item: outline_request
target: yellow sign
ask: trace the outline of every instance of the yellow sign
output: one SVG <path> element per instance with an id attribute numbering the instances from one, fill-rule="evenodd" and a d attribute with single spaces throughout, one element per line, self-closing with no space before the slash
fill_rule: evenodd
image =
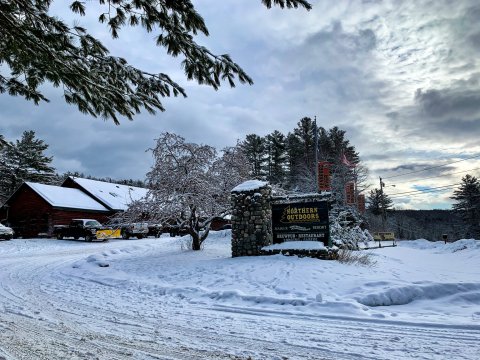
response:
<path id="1" fill-rule="evenodd" d="M 393 232 L 374 232 L 373 235 L 374 240 L 378 241 L 385 240 L 395 240 L 395 236 Z"/>
<path id="2" fill-rule="evenodd" d="M 318 209 L 311 207 L 292 207 L 288 206 L 290 207 L 285 208 L 282 215 L 281 222 L 286 223 L 291 222 L 295 223 L 302 222 L 318 222 L 319 218 Z"/>

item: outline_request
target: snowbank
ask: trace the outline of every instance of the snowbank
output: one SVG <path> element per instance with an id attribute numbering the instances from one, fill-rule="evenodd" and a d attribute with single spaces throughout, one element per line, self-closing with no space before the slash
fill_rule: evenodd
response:
<path id="1" fill-rule="evenodd" d="M 76 262 L 62 271 L 66 276 L 102 284 L 128 294 L 143 294 L 151 297 L 166 296 L 171 301 L 185 301 L 191 304 L 229 308 L 262 311 L 273 311 L 282 313 L 323 314 L 364 318 L 381 318 L 393 321 L 460 323 L 479 324 L 480 304 L 480 248 L 475 240 L 463 240 L 453 244 L 428 243 L 423 240 L 403 241 L 400 247 L 377 249 L 371 252 L 377 263 L 375 269 L 342 264 L 335 261 L 322 261 L 315 259 L 279 256 L 250 257 L 230 258 L 230 232 L 213 232 L 205 244 L 205 250 L 198 252 L 182 251 L 177 239 L 167 238 L 137 241 L 135 246 L 125 243 L 124 247 L 99 253 Z M 301 241 L 272 245 L 266 249 L 319 249 L 324 248 L 323 243 Z"/>
<path id="2" fill-rule="evenodd" d="M 480 251 L 480 240 L 470 239 L 462 239 L 454 242 L 446 243 L 446 245 L 444 241 L 435 241 L 435 242 L 423 239 L 413 240 L 414 241 L 408 240 L 398 242 L 399 246 L 415 249 L 422 250 L 432 250 L 436 253 L 449 253 L 466 250 L 469 251 Z"/>
<path id="3" fill-rule="evenodd" d="M 106 243 L 90 243 L 46 239 L 28 240 L 13 240 L 0 245 L 0 262 L 13 262 L 21 269 L 35 266 L 31 259 L 35 257 L 36 261 L 52 262 L 54 271 L 49 273 L 42 270 L 42 291 L 44 296 L 58 297 L 60 293 L 65 302 L 94 303 L 106 298 L 114 311 L 134 307 L 135 313 L 156 313 L 168 305 L 174 309 L 186 307 L 195 312 L 205 308 L 233 312 L 253 312 L 267 316 L 273 313 L 283 317 L 295 314 L 310 317 L 318 316 L 343 317 L 410 323 L 429 323 L 476 326 L 480 329 L 480 246 L 477 240 L 463 240 L 449 244 L 427 242 L 422 240 L 400 242 L 399 247 L 370 250 L 377 264 L 375 268 L 361 267 L 330 261 L 281 255 L 231 258 L 231 239 L 229 231 L 212 232 L 206 241 L 204 250 L 196 252 L 183 250 L 181 244 L 182 239 L 165 237 L 157 239 L 129 240 L 111 240 Z M 318 248 L 324 245 L 319 242 L 299 242 L 294 245 L 305 248 Z M 0 277 L 8 288 L 12 280 L 7 276 Z M 274 248 L 292 247 L 292 244 L 278 244 Z"/>
<path id="4" fill-rule="evenodd" d="M 289 241 L 283 243 L 270 245 L 262 248 L 262 249 L 267 251 L 272 250 L 289 250 L 293 249 L 300 250 L 317 250 L 326 249 L 323 242 L 315 241 Z"/>

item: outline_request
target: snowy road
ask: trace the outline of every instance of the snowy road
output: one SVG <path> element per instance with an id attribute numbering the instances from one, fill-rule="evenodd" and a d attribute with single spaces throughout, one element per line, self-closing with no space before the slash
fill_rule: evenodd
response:
<path id="1" fill-rule="evenodd" d="M 231 259 L 224 256 L 225 244 L 201 255 L 180 250 L 177 243 L 170 239 L 153 239 L 92 243 L 35 239 L 0 242 L 0 359 L 249 359 L 473 359 L 477 359 L 480 352 L 480 320 L 443 322 L 406 321 L 401 312 L 388 317 L 379 312 L 362 317 L 348 310 L 350 305 L 343 297 L 329 307 L 330 311 L 304 311 L 309 305 L 309 296 L 285 280 L 306 263 L 300 259 L 288 261 L 276 267 L 275 262 L 284 261 L 275 257 L 263 264 L 259 260 Z M 476 317 L 477 288 L 470 281 L 470 310 Z M 271 294 L 254 288 L 267 288 L 267 282 L 277 289 Z M 274 278 L 266 278 L 267 271 L 259 269 L 262 265 L 270 269 Z M 224 291 L 228 284 L 236 285 L 235 290 Z M 416 311 L 423 312 L 428 306 L 419 306 Z M 416 315 L 409 309 L 410 319 Z M 358 272 L 357 268 L 350 268 L 350 272 Z M 239 288 L 243 297 L 238 300 Z M 312 260 L 312 264 L 325 263 Z"/>

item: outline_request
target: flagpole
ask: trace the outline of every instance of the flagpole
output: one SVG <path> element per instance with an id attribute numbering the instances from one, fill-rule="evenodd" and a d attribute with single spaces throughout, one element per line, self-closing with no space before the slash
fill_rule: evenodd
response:
<path id="1" fill-rule="evenodd" d="M 314 117 L 314 121 L 315 141 L 315 173 L 316 179 L 315 179 L 317 191 L 318 194 L 320 192 L 319 183 L 319 174 L 318 155 L 318 130 L 316 118 L 316 114 Z"/>

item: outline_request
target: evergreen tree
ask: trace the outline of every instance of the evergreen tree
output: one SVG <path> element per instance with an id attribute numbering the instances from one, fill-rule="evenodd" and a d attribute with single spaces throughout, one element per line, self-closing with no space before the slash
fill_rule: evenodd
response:
<path id="1" fill-rule="evenodd" d="M 359 157 L 353 145 L 352 146 L 347 138 L 346 140 L 346 131 L 341 130 L 337 127 L 333 127 L 327 131 L 321 127 L 319 130 L 319 158 L 323 160 L 328 161 L 333 164 L 341 163 L 344 154 L 350 163 L 356 165 L 359 161 Z"/>
<path id="2" fill-rule="evenodd" d="M 296 137 L 297 137 L 302 148 L 301 151 L 303 159 L 303 165 L 308 168 L 312 167 L 314 162 L 315 154 L 314 156 L 315 140 L 315 127 L 312 119 L 308 117 L 304 117 L 297 123 L 297 127 L 294 129 L 294 133 Z"/>
<path id="3" fill-rule="evenodd" d="M 376 188 L 371 190 L 367 198 L 367 207 L 370 212 L 375 215 L 381 215 L 383 212 L 383 208 L 386 211 L 392 208 L 393 202 L 389 197 L 389 196 L 379 189 Z"/>
<path id="4" fill-rule="evenodd" d="M 288 188 L 293 189 L 297 188 L 298 183 L 302 183 L 298 179 L 298 173 L 300 168 L 303 161 L 302 147 L 299 138 L 293 133 L 288 133 L 286 140 L 287 153 L 288 171 L 287 176 Z"/>
<path id="5" fill-rule="evenodd" d="M 297 123 L 297 127 L 286 136 L 277 130 L 264 138 L 254 134 L 249 134 L 241 144 L 249 161 L 253 168 L 252 176 L 268 180 L 274 184 L 282 184 L 287 189 L 300 192 L 317 192 L 317 185 L 315 155 L 315 127 L 311 118 L 304 117 Z M 345 205 L 345 186 L 350 182 L 356 182 L 356 194 L 368 187 L 366 182 L 368 175 L 368 170 L 361 164 L 358 153 L 355 148 L 346 137 L 346 132 L 335 127 L 327 131 L 321 126 L 318 130 L 318 150 L 319 160 L 327 161 L 331 164 L 332 186 L 336 202 Z"/>
<path id="6" fill-rule="evenodd" d="M 245 155 L 249 162 L 252 166 L 252 170 L 251 176 L 260 179 L 264 179 L 267 173 L 266 168 L 268 159 L 267 156 L 266 139 L 254 134 L 248 134 L 245 139 L 240 145 Z"/>
<path id="7" fill-rule="evenodd" d="M 286 138 L 280 131 L 276 130 L 272 134 L 267 135 L 266 139 L 268 151 L 268 155 L 269 169 L 267 178 L 270 183 L 275 184 L 283 184 L 285 180 L 286 171 L 287 163 L 287 159 Z"/>
<path id="8" fill-rule="evenodd" d="M 109 51 L 100 41 L 89 34 L 86 29 L 79 26 L 70 27 L 62 20 L 50 14 L 51 0 L 9 0 L 0 2 L 0 63 L 8 67 L 0 75 L 0 93 L 7 92 L 35 102 L 48 101 L 39 89 L 44 82 L 49 82 L 55 86 L 63 88 L 65 101 L 70 104 L 75 104 L 81 112 L 112 119 L 118 125 L 118 116 L 124 116 L 131 120 L 142 108 L 151 113 L 164 110 L 160 97 L 186 95 L 184 89 L 166 74 L 161 73 L 155 74 L 136 68 L 123 59 L 109 55 Z M 194 40 L 198 34 L 209 36 L 208 28 L 190 0 L 157 0 L 98 0 L 100 7 L 99 21 L 107 26 L 113 38 L 118 38 L 121 29 L 125 27 L 143 27 L 147 33 L 158 31 L 158 35 L 154 36 L 157 46 L 164 47 L 171 57 L 183 56 L 182 65 L 187 78 L 217 89 L 224 80 L 233 88 L 236 81 L 252 84 L 250 77 L 227 55 L 217 55 Z M 303 7 L 310 10 L 311 6 L 306 0 L 262 0 L 263 4 L 269 8 L 273 5 L 290 8 Z M 95 6 L 94 2 L 70 0 L 70 10 L 81 16 L 85 15 L 87 6 Z"/>
<path id="9" fill-rule="evenodd" d="M 346 189 L 347 184 L 353 182 L 355 185 L 355 198 L 359 192 L 359 189 L 365 188 L 364 183 L 367 177 L 367 169 L 360 164 L 360 160 L 354 146 L 346 138 L 346 131 L 342 130 L 337 127 L 333 127 L 327 131 L 321 127 L 319 130 L 319 157 L 321 160 L 328 161 L 331 165 L 330 169 L 332 178 L 332 191 L 336 202 L 340 205 L 346 204 Z"/>
<path id="10" fill-rule="evenodd" d="M 462 181 L 458 189 L 454 191 L 453 195 L 451 198 L 457 202 L 453 205 L 453 209 L 461 214 L 463 220 L 468 227 L 468 231 L 472 237 L 472 235 L 476 236 L 480 235 L 480 181 L 475 177 L 468 174 L 462 178 Z"/>
<path id="11" fill-rule="evenodd" d="M 314 162 L 315 157 L 314 153 L 315 143 L 315 129 L 313 121 L 308 117 L 304 117 L 297 123 L 297 127 L 292 132 L 287 135 L 286 140 L 288 167 L 288 187 L 293 190 L 301 192 L 312 192 L 316 191 L 315 165 Z"/>
<path id="12" fill-rule="evenodd" d="M 54 168 L 50 166 L 52 158 L 45 155 L 43 151 L 47 150 L 48 146 L 45 141 L 35 138 L 35 131 L 25 131 L 22 136 L 21 140 L 16 140 L 16 142 L 3 147 L 2 154 L 0 160 L 0 191 L 4 201 L 6 197 L 10 196 L 23 181 L 28 181 L 50 183 L 54 178 Z"/>

